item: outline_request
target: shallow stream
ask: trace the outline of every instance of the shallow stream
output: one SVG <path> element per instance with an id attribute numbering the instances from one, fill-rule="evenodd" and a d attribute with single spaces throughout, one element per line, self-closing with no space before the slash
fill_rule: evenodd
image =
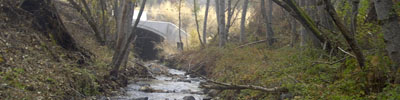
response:
<path id="1" fill-rule="evenodd" d="M 188 75 L 185 75 L 185 72 L 183 71 L 167 68 L 165 66 L 164 70 L 165 68 L 169 74 L 164 74 L 154 75 L 155 79 L 139 79 L 135 80 L 128 85 L 124 90 L 126 91 L 126 95 L 122 96 L 113 97 L 112 99 L 115 100 L 193 100 L 194 97 L 195 99 L 196 100 L 201 100 L 209 98 L 205 93 L 204 95 L 203 89 L 199 88 L 200 84 L 200 82 L 204 82 L 205 81 L 199 78 L 192 78 Z M 160 70 L 160 68 L 156 68 L 156 70 Z M 188 99 L 188 98 L 192 98 L 193 99 Z"/>

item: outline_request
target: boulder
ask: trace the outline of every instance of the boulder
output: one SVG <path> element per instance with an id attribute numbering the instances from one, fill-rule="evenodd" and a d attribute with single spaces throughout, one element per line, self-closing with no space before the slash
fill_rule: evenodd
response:
<path id="1" fill-rule="evenodd" d="M 148 100 L 148 97 L 142 97 L 140 98 L 136 98 L 130 100 Z"/>
<path id="2" fill-rule="evenodd" d="M 181 82 L 186 82 L 191 83 L 191 80 L 183 79 L 179 79 L 176 81 Z"/>
<path id="3" fill-rule="evenodd" d="M 151 87 L 147 86 L 143 86 L 139 88 L 139 91 L 148 92 L 152 92 L 153 90 Z"/>
<path id="4" fill-rule="evenodd" d="M 185 100 L 197 100 L 192 96 L 186 96 L 182 99 Z"/>
<path id="5" fill-rule="evenodd" d="M 180 92 L 185 93 L 191 93 L 191 90 L 189 89 L 183 89 L 185 90 L 181 90 Z"/>

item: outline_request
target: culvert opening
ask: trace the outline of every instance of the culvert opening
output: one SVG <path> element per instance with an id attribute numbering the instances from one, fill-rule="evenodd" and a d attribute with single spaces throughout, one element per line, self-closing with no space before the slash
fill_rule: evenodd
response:
<path id="1" fill-rule="evenodd" d="M 136 57 L 137 57 L 145 61 L 160 59 L 158 57 L 158 55 L 161 51 L 162 53 L 162 49 L 155 47 L 159 44 L 164 40 L 163 37 L 151 31 L 145 29 L 139 28 L 136 31 L 137 36 L 138 36 L 135 43 L 134 44 L 134 50 Z"/>

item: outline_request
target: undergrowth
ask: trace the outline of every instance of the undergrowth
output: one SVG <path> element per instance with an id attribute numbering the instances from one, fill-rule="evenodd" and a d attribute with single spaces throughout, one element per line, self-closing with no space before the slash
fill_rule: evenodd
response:
<path id="1" fill-rule="evenodd" d="M 263 44 L 242 48 L 236 48 L 238 45 L 230 45 L 225 48 L 209 47 L 205 49 L 193 51 L 188 51 L 177 57 L 180 62 L 180 67 L 189 71 L 189 64 L 192 70 L 199 71 L 216 81 L 236 84 L 253 85 L 268 87 L 285 87 L 289 89 L 293 99 L 313 99 L 356 100 L 369 99 L 399 99 L 399 86 L 388 82 L 388 76 L 390 61 L 388 57 L 383 54 L 375 54 L 367 55 L 367 67 L 363 70 L 358 67 L 355 59 L 345 54 L 341 55 L 331 56 L 324 51 L 319 49 L 309 48 L 300 48 L 285 47 L 277 49 L 269 49 Z M 234 97 L 242 100 L 257 99 L 275 99 L 279 98 L 279 94 L 270 94 L 252 90 L 241 90 L 240 94 L 235 94 L 236 90 L 228 90 L 221 93 L 219 96 L 226 99 Z"/>

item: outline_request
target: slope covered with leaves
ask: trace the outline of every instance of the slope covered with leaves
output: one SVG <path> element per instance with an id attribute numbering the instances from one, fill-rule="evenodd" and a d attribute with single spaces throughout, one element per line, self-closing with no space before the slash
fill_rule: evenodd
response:
<path id="1" fill-rule="evenodd" d="M 121 73 L 121 78 L 115 81 L 110 81 L 105 78 L 110 69 L 107 65 L 111 61 L 112 55 L 112 50 L 105 46 L 101 46 L 95 42 L 93 34 L 79 14 L 70 7 L 62 2 L 57 2 L 57 6 L 65 25 L 81 49 L 81 51 L 74 51 L 66 50 L 57 44 L 51 35 L 47 36 L 36 30 L 35 25 L 33 21 L 35 16 L 25 11 L 18 7 L 19 0 L 13 1 L 5 1 L 1 0 L 0 15 L 0 99 L 89 99 L 93 99 L 97 96 L 106 96 L 118 93 L 119 87 L 126 85 L 128 80 L 126 76 L 143 75 L 143 71 L 129 67 L 125 68 Z"/>

